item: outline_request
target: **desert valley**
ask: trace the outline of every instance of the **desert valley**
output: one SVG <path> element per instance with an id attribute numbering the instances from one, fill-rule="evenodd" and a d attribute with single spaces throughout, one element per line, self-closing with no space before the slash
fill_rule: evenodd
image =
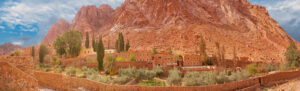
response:
<path id="1" fill-rule="evenodd" d="M 256 91 L 267 90 L 274 91 L 283 90 L 294 91 L 299 89 L 296 84 L 299 83 L 300 71 L 300 60 L 299 43 L 287 34 L 283 28 L 274 20 L 270 16 L 267 9 L 261 6 L 251 4 L 246 0 L 125 0 L 121 6 L 114 9 L 109 5 L 105 4 L 98 6 L 94 5 L 82 6 L 75 16 L 71 23 L 62 18 L 52 25 L 46 35 L 40 43 L 34 46 L 24 47 L 7 43 L 0 47 L 0 91 L 101 91 Z M 292 81 L 294 87 L 285 88 L 287 82 Z"/>

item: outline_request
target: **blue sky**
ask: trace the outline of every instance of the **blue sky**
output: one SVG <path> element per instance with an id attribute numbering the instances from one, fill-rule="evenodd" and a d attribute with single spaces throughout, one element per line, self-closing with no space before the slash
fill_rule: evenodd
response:
<path id="1" fill-rule="evenodd" d="M 17 44 L 24 46 L 30 46 L 35 45 L 41 41 L 44 37 L 51 25 L 53 25 L 58 19 L 63 18 L 70 22 L 71 22 L 78 10 L 84 5 L 96 5 L 98 6 L 102 4 L 108 4 L 115 8 L 121 5 L 125 0 L 1 0 L 0 3 L 0 44 L 6 43 L 10 43 Z M 264 6 L 268 9 L 271 16 L 273 18 L 286 30 L 286 32 L 299 41 L 300 41 L 300 32 L 296 29 L 300 29 L 300 0 L 249 0 L 252 4 L 256 4 Z"/>

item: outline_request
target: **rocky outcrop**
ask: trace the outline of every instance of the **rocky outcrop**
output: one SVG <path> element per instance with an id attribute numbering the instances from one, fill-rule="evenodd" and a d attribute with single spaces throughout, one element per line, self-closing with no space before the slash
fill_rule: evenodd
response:
<path id="1" fill-rule="evenodd" d="M 52 25 L 44 39 L 42 41 L 43 44 L 48 44 L 48 43 L 52 44 L 53 42 L 56 38 L 56 37 L 61 35 L 67 31 L 68 31 L 69 27 L 70 29 L 70 24 L 65 20 L 64 19 L 60 19 L 60 20 L 53 25 Z"/>

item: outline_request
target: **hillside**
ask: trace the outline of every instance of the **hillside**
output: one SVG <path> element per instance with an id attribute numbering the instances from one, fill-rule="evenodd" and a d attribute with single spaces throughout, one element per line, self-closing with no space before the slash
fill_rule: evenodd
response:
<path id="1" fill-rule="evenodd" d="M 3 55 L 8 55 L 15 50 L 19 48 L 20 50 L 24 48 L 23 47 L 18 45 L 15 45 L 10 43 L 6 43 L 1 45 L 0 46 L 0 56 Z"/>
<path id="2" fill-rule="evenodd" d="M 80 30 L 83 32 L 87 31 L 104 37 L 104 45 L 110 42 L 112 48 L 117 37 L 118 32 L 123 32 L 126 39 L 128 38 L 131 42 L 131 50 L 150 50 L 153 48 L 157 48 L 158 50 L 165 51 L 170 47 L 174 50 L 174 53 L 194 53 L 200 36 L 203 36 L 207 45 L 207 52 L 214 55 L 216 51 L 215 42 L 220 42 L 221 46 L 225 46 L 226 52 L 226 58 L 231 59 L 233 47 L 236 46 L 238 55 L 248 57 L 253 61 L 259 61 L 270 62 L 274 61 L 279 62 L 284 60 L 284 53 L 289 44 L 289 41 L 295 41 L 281 28 L 279 24 L 270 17 L 267 10 L 263 7 L 250 4 L 247 0 L 209 0 L 211 1 L 203 0 L 126 0 L 122 5 L 115 10 L 112 10 L 108 5 L 102 5 L 98 8 L 94 6 L 86 6 L 82 7 L 75 17 L 71 25 L 71 29 Z M 44 40 L 49 40 L 49 38 L 45 38 Z M 56 37 L 52 37 L 53 41 Z"/>

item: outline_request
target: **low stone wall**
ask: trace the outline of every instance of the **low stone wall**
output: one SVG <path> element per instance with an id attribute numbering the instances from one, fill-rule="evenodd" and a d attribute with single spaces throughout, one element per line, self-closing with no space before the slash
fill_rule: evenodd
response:
<path id="1" fill-rule="evenodd" d="M 122 68 L 134 67 L 139 68 L 145 68 L 152 69 L 152 63 L 150 63 L 146 61 L 137 61 L 133 62 L 117 62 L 116 67 L 117 69 Z"/>
<path id="2" fill-rule="evenodd" d="M 30 75 L 29 75 L 16 67 L 11 64 L 7 62 L 0 62 L 0 91 L 38 91 L 38 81 Z"/>
<path id="3" fill-rule="evenodd" d="M 252 87 L 255 87 L 259 86 L 259 80 L 258 78 L 254 78 L 246 80 L 235 82 L 224 84 L 219 85 L 203 86 L 188 86 L 190 87 L 185 86 L 181 86 L 163 87 L 142 86 L 132 85 L 128 86 L 120 85 L 111 85 L 92 81 L 80 78 L 78 78 L 70 77 L 59 74 L 50 73 L 42 72 L 35 72 L 34 76 L 38 79 L 39 83 L 40 86 L 57 90 L 66 90 L 70 91 L 75 90 L 80 88 L 82 89 L 96 91 L 200 91 L 226 91 L 230 91 L 242 89 L 247 88 L 249 89 L 243 90 L 244 91 L 251 91 L 255 88 Z M 250 87 L 251 87 L 253 88 L 248 88 Z"/>
<path id="4" fill-rule="evenodd" d="M 33 75 L 34 71 L 34 65 L 32 57 L 24 57 L 26 56 L 22 57 L 23 56 L 19 57 L 5 56 L 0 56 L 0 62 L 7 62 L 13 65 L 14 66 L 15 66 L 19 69 L 25 72 L 26 73 L 31 74 L 29 75 Z"/>
<path id="5" fill-rule="evenodd" d="M 261 85 L 263 86 L 267 86 L 267 87 L 277 84 L 283 83 L 287 81 L 288 80 L 294 79 L 295 78 L 300 77 L 300 70 L 295 70 L 297 71 L 280 72 L 275 73 L 271 74 L 261 77 L 260 76 L 261 80 Z"/>

